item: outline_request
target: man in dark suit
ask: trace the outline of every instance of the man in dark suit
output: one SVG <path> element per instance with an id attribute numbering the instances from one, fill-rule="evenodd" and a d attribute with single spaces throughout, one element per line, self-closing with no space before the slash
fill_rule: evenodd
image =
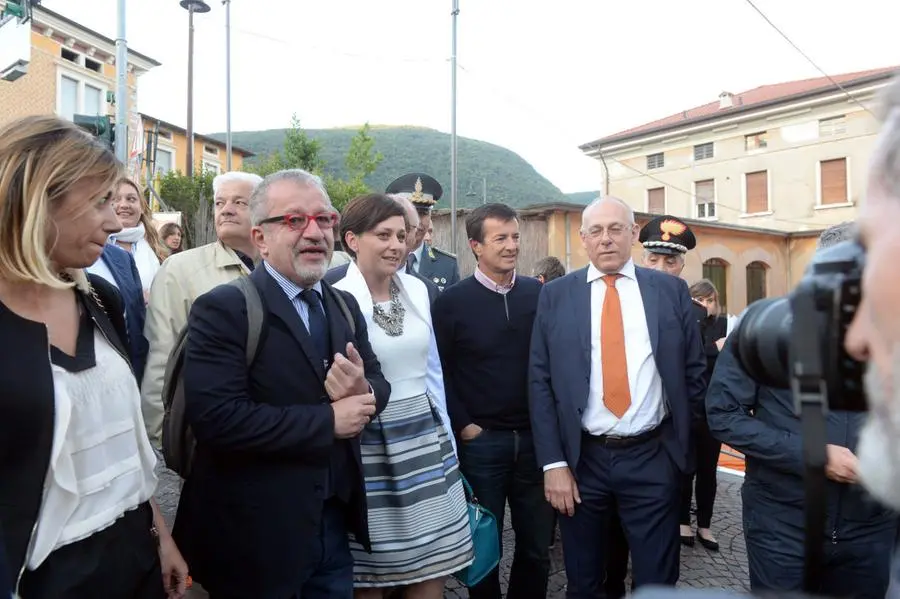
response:
<path id="1" fill-rule="evenodd" d="M 418 214 L 419 225 L 416 230 L 415 243 L 410 245 L 410 253 L 407 260 L 409 270 L 432 282 L 440 291 L 460 281 L 458 262 L 455 255 L 435 247 L 425 240 L 426 234 L 432 229 L 431 210 L 441 197 L 443 192 L 441 185 L 435 178 L 423 173 L 409 173 L 396 179 L 387 186 L 386 194 L 406 198 L 413 204 Z"/>
<path id="2" fill-rule="evenodd" d="M 617 509 L 633 554 L 633 576 L 637 587 L 650 584 L 675 585 L 679 575 L 678 515 L 681 473 L 689 471 L 689 437 L 693 402 L 702 400 L 706 364 L 686 283 L 678 278 L 633 265 L 630 252 L 639 232 L 631 209 L 621 200 L 606 197 L 589 205 L 583 213 L 581 237 L 592 264 L 543 286 L 531 344 L 530 377 L 531 418 L 539 464 L 544 470 L 546 499 L 561 513 L 560 521 L 570 598 L 601 596 L 611 511 Z"/>
<path id="3" fill-rule="evenodd" d="M 348 532 L 368 547 L 367 514 L 358 433 L 386 404 L 391 391 L 368 341 L 365 321 L 354 298 L 322 282 L 333 248 L 333 226 L 338 218 L 319 178 L 298 169 L 271 174 L 257 188 L 250 201 L 253 240 L 264 262 L 250 275 L 265 304 L 265 325 L 256 357 L 248 369 L 245 355 L 248 326 L 243 295 L 234 286 L 221 285 L 196 300 L 190 313 L 184 372 L 186 415 L 198 442 L 192 471 L 184 484 L 174 532 L 196 578 L 214 599 L 256 598 L 261 599 L 351 599 L 353 592 L 353 563 L 348 542 Z M 339 293 L 355 324 L 355 335 L 340 306 Z"/>
<path id="4" fill-rule="evenodd" d="M 421 228 L 420 219 L 416 209 L 410 200 L 401 195 L 391 195 L 397 202 L 403 206 L 407 213 L 408 224 L 406 241 L 407 249 L 410 254 L 414 251 L 421 241 Z M 440 292 L 439 287 L 433 282 L 412 269 L 409 260 L 399 266 L 403 271 L 421 280 L 426 285 L 430 303 L 434 302 Z M 345 278 L 349 266 L 349 262 L 330 268 L 323 279 L 330 284 L 334 284 Z"/>

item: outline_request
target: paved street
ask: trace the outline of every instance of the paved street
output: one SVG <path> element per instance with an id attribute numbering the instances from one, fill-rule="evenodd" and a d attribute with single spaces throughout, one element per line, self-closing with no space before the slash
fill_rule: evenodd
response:
<path id="1" fill-rule="evenodd" d="M 741 529 L 741 507 L 740 490 L 742 478 L 727 474 L 720 474 L 713 528 L 722 549 L 718 553 L 710 552 L 697 545 L 692 548 L 682 547 L 680 586 L 700 588 L 720 588 L 737 591 L 745 591 L 749 589 L 747 578 L 747 559 Z M 170 473 L 162 473 L 159 491 L 157 498 L 164 513 L 171 524 L 177 503 L 179 484 L 178 478 Z M 565 595 L 566 578 L 563 563 L 561 542 L 557 544 L 552 554 L 551 576 L 548 599 L 562 599 Z M 507 528 L 504 534 L 504 558 L 501 563 L 501 575 L 505 585 L 509 575 L 514 537 L 507 517 Z M 445 597 L 462 599 L 467 597 L 466 589 L 452 580 L 445 591 Z M 192 599 L 202 599 L 207 596 L 198 589 L 188 595 Z"/>

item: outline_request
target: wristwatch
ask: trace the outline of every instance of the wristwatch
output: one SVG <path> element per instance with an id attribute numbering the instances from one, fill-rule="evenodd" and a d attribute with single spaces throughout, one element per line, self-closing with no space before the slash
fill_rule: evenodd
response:
<path id="1" fill-rule="evenodd" d="M 160 545 L 160 536 L 159 531 L 156 525 L 152 525 L 150 529 L 150 534 L 153 539 L 158 549 Z"/>

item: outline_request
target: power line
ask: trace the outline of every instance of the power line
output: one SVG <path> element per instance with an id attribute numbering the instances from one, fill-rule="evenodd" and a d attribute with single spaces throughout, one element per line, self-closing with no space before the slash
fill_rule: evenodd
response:
<path id="1" fill-rule="evenodd" d="M 877 116 L 867 107 L 860 102 L 853 96 L 839 83 L 824 70 L 777 26 L 772 21 L 752 0 L 745 0 L 774 30 L 806 60 L 835 86 L 843 92 L 847 97 L 851 101 L 877 119 Z"/>

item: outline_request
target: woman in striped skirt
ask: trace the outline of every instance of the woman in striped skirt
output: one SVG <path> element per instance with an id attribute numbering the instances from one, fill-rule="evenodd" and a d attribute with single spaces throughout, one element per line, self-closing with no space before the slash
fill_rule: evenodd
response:
<path id="1" fill-rule="evenodd" d="M 371 194 L 351 200 L 342 215 L 341 234 L 345 249 L 353 258 L 344 277 L 333 285 L 354 294 L 366 319 L 369 339 L 392 389 L 387 408 L 367 426 L 360 437 L 372 552 L 368 553 L 351 538 L 355 564 L 356 597 L 380 598 L 389 587 L 407 586 L 406 597 L 440 599 L 447 576 L 469 565 L 474 557 L 466 503 L 444 397 L 442 375 L 431 325 L 430 306 L 426 285 L 414 276 L 398 271 L 407 261 L 406 235 L 411 229 L 406 211 L 400 201 L 380 194 Z"/>

